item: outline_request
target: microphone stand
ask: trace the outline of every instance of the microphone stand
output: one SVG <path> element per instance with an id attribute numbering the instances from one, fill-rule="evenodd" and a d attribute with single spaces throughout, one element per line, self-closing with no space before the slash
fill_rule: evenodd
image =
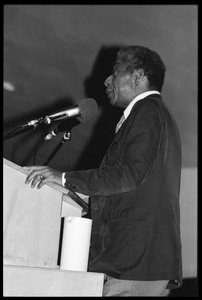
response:
<path id="1" fill-rule="evenodd" d="M 20 126 L 10 132 L 3 137 L 3 139 L 4 141 L 10 138 L 25 132 L 30 130 L 35 129 L 41 124 L 45 124 L 47 125 L 51 123 L 52 121 L 57 120 L 57 116 L 53 117 L 45 116 L 47 117 L 41 117 L 37 119 L 30 121 L 26 124 Z"/>
<path id="2" fill-rule="evenodd" d="M 62 131 L 66 131 L 62 139 L 55 149 L 53 151 L 46 161 L 45 161 L 43 165 L 47 165 L 54 156 L 65 142 L 71 140 L 71 129 L 81 123 L 78 119 L 74 119 L 70 120 L 66 119 L 68 120 L 62 122 L 57 128 L 58 128 L 58 132 Z"/>
<path id="3" fill-rule="evenodd" d="M 63 136 L 62 140 L 60 142 L 56 147 L 48 158 L 44 163 L 43 166 L 47 165 L 54 156 L 66 141 L 70 141 L 71 139 L 71 129 L 67 130 Z M 67 193 L 68 196 L 75 201 L 78 205 L 82 207 L 84 211 L 88 214 L 89 212 L 89 208 L 87 203 L 83 200 L 73 191 L 69 189 Z"/>
<path id="4" fill-rule="evenodd" d="M 22 127 L 24 126 L 20 126 L 10 132 L 3 137 L 3 139 L 4 141 L 13 137 L 20 134 L 33 129 L 37 129 L 36 128 L 38 124 L 36 126 L 36 124 L 34 125 L 28 126 Z"/>
<path id="5" fill-rule="evenodd" d="M 71 131 L 69 130 L 67 130 L 63 136 L 62 140 L 60 142 L 56 147 L 48 158 L 44 163 L 43 166 L 47 165 L 50 161 L 55 155 L 58 151 L 68 139 L 69 142 L 71 139 Z"/>

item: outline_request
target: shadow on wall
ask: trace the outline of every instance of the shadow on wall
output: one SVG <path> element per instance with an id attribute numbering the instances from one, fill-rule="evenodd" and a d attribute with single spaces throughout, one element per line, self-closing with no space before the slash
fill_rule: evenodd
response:
<path id="1" fill-rule="evenodd" d="M 93 130 L 92 136 L 89 142 L 83 152 L 76 166 L 76 169 L 84 169 L 97 168 L 100 164 L 104 155 L 113 139 L 116 125 L 121 117 L 123 110 L 112 106 L 106 94 L 106 87 L 104 86 L 104 82 L 108 76 L 110 76 L 113 72 L 113 68 L 116 58 L 118 50 L 123 46 L 121 45 L 110 46 L 105 46 L 101 47 L 96 60 L 94 64 L 93 69 L 91 74 L 85 81 L 85 93 L 87 97 L 95 99 L 101 112 L 101 114 Z"/>
<path id="2" fill-rule="evenodd" d="M 85 79 L 84 84 L 86 98 L 92 98 L 96 100 L 99 108 L 99 115 L 96 123 L 94 126 L 90 141 L 87 143 L 78 159 L 74 169 L 87 169 L 99 167 L 100 164 L 110 144 L 114 137 L 115 128 L 122 114 L 123 110 L 112 106 L 106 94 L 106 88 L 104 84 L 105 79 L 112 74 L 118 50 L 124 45 L 114 45 L 112 46 L 103 46 L 98 53 L 91 73 L 88 78 Z M 30 135 L 30 132 L 25 133 L 14 138 L 11 151 L 8 159 L 20 165 L 24 165 L 31 164 L 37 151 L 43 146 L 43 138 L 54 128 L 59 124 L 55 121 L 54 124 L 50 124 L 49 126 L 43 125 L 36 129 Z M 75 104 L 73 100 L 68 96 L 63 99 L 56 99 L 51 108 L 47 107 L 41 107 L 33 111 L 29 114 L 18 116 L 11 120 L 6 120 L 4 123 L 4 132 L 7 134 L 18 126 L 31 120 L 55 112 L 64 108 Z M 26 146 L 26 155 L 18 155 Z M 38 160 L 39 155 L 37 155 L 37 164 Z"/>

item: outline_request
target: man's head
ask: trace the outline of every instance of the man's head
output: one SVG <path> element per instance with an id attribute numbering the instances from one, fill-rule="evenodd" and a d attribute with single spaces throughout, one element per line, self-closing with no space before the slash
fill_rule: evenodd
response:
<path id="1" fill-rule="evenodd" d="M 161 91 L 164 82 L 165 72 L 166 69 L 164 64 L 159 55 L 155 52 L 145 47 L 141 46 L 127 46 L 129 47 L 124 47 L 118 52 L 117 57 L 114 68 L 114 73 L 106 79 L 105 84 L 107 87 L 106 91 L 110 99 L 111 104 L 115 106 L 125 107 L 138 95 L 146 91 L 153 90 Z"/>

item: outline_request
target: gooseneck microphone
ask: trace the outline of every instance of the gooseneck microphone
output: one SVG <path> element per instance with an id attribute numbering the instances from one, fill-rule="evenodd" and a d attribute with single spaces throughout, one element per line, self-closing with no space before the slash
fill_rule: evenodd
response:
<path id="1" fill-rule="evenodd" d="M 91 98 L 87 98 L 89 99 L 85 99 L 81 100 L 75 105 L 69 108 L 66 108 L 55 113 L 33 120 L 30 121 L 21 126 L 23 127 L 32 126 L 36 126 L 39 124 L 49 124 L 53 121 L 56 121 L 64 119 L 76 117 L 80 117 L 79 120 L 82 121 L 82 119 L 91 118 L 91 113 L 93 113 L 96 109 L 97 111 L 97 104 L 95 100 Z"/>
<path id="2" fill-rule="evenodd" d="M 82 100 L 78 102 L 78 106 L 68 110 L 69 111 L 71 110 L 70 116 L 59 124 L 56 128 L 49 133 L 44 139 L 46 141 L 51 139 L 58 134 L 65 131 L 70 130 L 74 127 L 82 123 L 88 122 L 90 119 L 94 117 L 97 112 L 98 107 L 96 101 L 90 98 L 91 99 L 88 99 Z M 77 118 L 72 118 L 75 117 Z"/>
<path id="3" fill-rule="evenodd" d="M 10 132 L 4 136 L 4 140 L 6 140 L 10 138 L 32 129 L 35 129 L 38 125 L 43 124 L 47 125 L 48 124 L 49 124 L 53 121 L 63 120 L 64 119 L 68 120 L 68 121 L 61 124 L 51 133 L 44 139 L 47 140 L 51 138 L 55 135 L 59 133 L 59 132 L 66 131 L 66 128 L 70 129 L 77 125 L 81 123 L 86 122 L 92 118 L 97 112 L 98 106 L 97 107 L 97 103 L 94 99 L 90 98 L 86 99 L 81 100 L 77 103 L 78 104 L 71 107 L 63 109 L 47 116 L 32 120 L 26 123 L 21 125 Z M 75 119 L 77 120 L 72 120 Z"/>

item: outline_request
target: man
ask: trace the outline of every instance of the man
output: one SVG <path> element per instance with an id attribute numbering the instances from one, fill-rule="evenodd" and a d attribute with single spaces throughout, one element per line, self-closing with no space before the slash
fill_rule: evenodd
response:
<path id="1" fill-rule="evenodd" d="M 27 167 L 32 171 L 26 179 L 26 183 L 32 182 L 32 187 L 38 186 L 38 188 L 51 181 L 64 186 L 71 191 L 83 193 L 90 196 L 90 209 L 93 222 L 89 262 L 89 271 L 107 273 L 107 280 L 104 286 L 103 296 L 164 296 L 167 288 L 182 285 L 182 264 L 180 230 L 180 219 L 179 200 L 181 165 L 181 148 L 179 135 L 176 123 L 163 102 L 160 94 L 164 82 L 165 72 L 165 66 L 158 54 L 145 47 L 139 46 L 123 47 L 118 53 L 113 74 L 105 80 L 106 91 L 112 105 L 124 108 L 122 123 L 117 129 L 115 137 L 98 169 L 94 169 L 62 173 L 45 166 Z"/>

